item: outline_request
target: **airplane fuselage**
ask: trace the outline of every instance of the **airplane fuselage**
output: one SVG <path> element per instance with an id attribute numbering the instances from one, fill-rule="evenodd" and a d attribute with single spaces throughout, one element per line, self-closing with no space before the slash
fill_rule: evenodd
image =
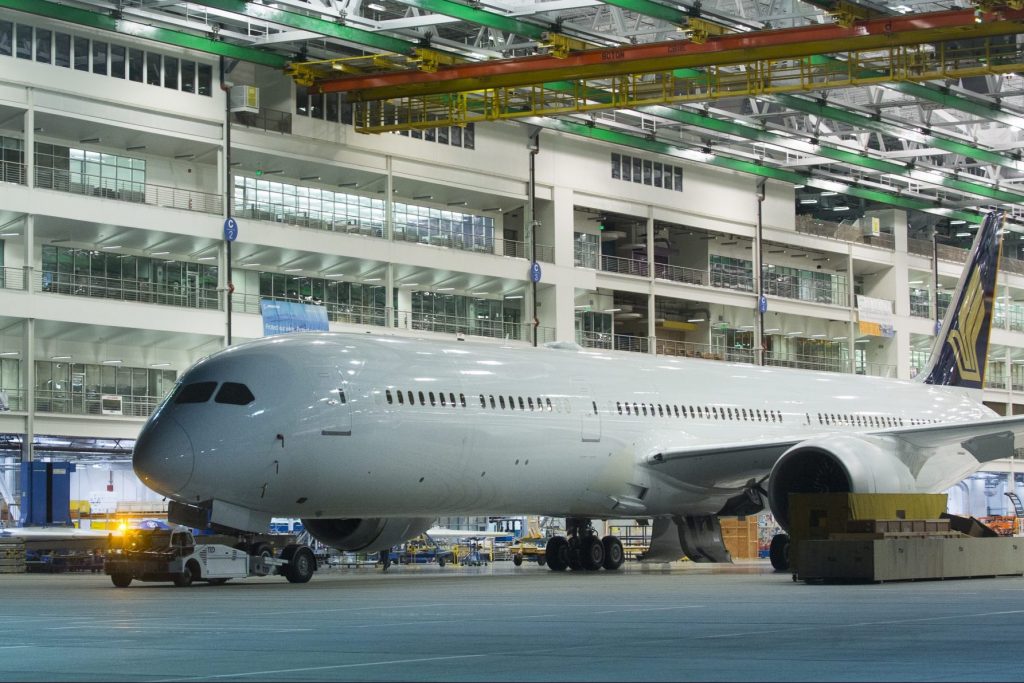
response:
<path id="1" fill-rule="evenodd" d="M 775 458 L 748 460 L 739 468 L 726 452 L 699 458 L 686 481 L 663 477 L 644 463 L 662 448 L 803 439 L 840 433 L 865 434 L 934 423 L 968 422 L 995 416 L 980 401 L 980 392 L 908 381 L 680 358 L 565 348 L 530 348 L 481 342 L 425 340 L 378 335 L 325 333 L 275 336 L 219 352 L 189 370 L 140 436 L 136 467 L 151 487 L 182 502 L 196 503 L 213 499 L 282 516 L 315 517 L 423 516 L 519 513 L 589 517 L 640 517 L 673 514 L 715 514 L 727 498 L 769 473 Z M 953 453 L 944 458 L 942 471 L 919 479 L 930 490 L 943 490 L 978 465 L 970 455 Z M 253 400 L 220 401 L 224 382 L 243 384 Z M 215 383 L 205 400 L 181 401 L 191 385 Z"/>

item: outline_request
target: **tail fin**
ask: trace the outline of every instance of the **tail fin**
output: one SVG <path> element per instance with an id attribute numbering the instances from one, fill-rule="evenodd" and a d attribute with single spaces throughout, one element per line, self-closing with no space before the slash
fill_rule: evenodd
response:
<path id="1" fill-rule="evenodd" d="M 1002 211 L 993 211 L 986 216 L 979 230 L 933 348 L 928 364 L 920 376 L 926 384 L 945 385 L 981 389 L 983 385 L 993 312 L 997 270 L 1001 247 Z"/>

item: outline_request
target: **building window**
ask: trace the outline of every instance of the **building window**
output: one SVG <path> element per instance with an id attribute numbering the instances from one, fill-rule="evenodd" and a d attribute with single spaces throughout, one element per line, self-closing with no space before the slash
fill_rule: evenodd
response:
<path id="1" fill-rule="evenodd" d="M 21 24 L 16 25 L 16 57 L 21 59 L 32 60 L 32 41 L 33 27 Z"/>
<path id="2" fill-rule="evenodd" d="M 146 80 L 147 84 L 161 86 L 161 68 L 162 56 L 156 53 L 148 52 L 146 60 Z"/>
<path id="3" fill-rule="evenodd" d="M 181 91 L 189 93 L 195 93 L 196 62 L 187 60 L 182 60 L 181 65 Z"/>
<path id="4" fill-rule="evenodd" d="M 164 57 L 164 87 L 171 89 L 178 89 L 178 59 L 171 57 Z"/>
<path id="5" fill-rule="evenodd" d="M 107 75 L 107 53 L 108 47 L 107 43 L 98 41 L 93 41 L 92 48 L 92 72 L 99 75 Z"/>
<path id="6" fill-rule="evenodd" d="M 12 53 L 14 24 L 9 21 L 4 21 L 0 20 L 0 56 L 10 56 Z"/>
<path id="7" fill-rule="evenodd" d="M 198 64 L 198 94 L 208 96 L 212 96 L 212 66 L 208 64 Z"/>
<path id="8" fill-rule="evenodd" d="M 88 39 L 75 36 L 74 41 L 74 55 L 73 60 L 75 69 L 81 71 L 89 71 L 89 43 Z"/>
<path id="9" fill-rule="evenodd" d="M 48 30 L 40 29 L 36 31 L 36 61 L 47 64 L 51 63 L 52 32 Z"/>
<path id="10" fill-rule="evenodd" d="M 129 48 L 128 56 L 129 54 L 128 72 L 129 80 L 140 83 L 143 82 L 144 66 L 144 51 L 137 49 Z"/>
<path id="11" fill-rule="evenodd" d="M 54 65 L 64 68 L 70 68 L 71 64 L 71 35 L 62 33 L 55 33 L 55 44 Z"/>
<path id="12" fill-rule="evenodd" d="M 125 69 L 126 47 L 119 45 L 110 45 L 110 75 L 117 78 L 124 79 L 126 74 Z"/>

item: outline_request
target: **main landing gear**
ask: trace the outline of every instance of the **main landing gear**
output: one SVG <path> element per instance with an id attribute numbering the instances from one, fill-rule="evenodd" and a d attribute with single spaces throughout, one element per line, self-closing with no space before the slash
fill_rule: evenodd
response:
<path id="1" fill-rule="evenodd" d="M 625 557 L 621 541 L 616 536 L 606 536 L 600 539 L 592 526 L 590 520 L 571 518 L 566 520 L 567 537 L 559 536 L 552 537 L 547 544 L 544 558 L 551 571 L 563 571 L 567 569 L 595 571 L 602 569 L 617 570 L 623 565 Z"/>

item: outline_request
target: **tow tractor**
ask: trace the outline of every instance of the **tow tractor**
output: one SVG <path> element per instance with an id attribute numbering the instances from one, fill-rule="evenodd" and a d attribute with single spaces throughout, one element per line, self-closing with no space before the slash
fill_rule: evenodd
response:
<path id="1" fill-rule="evenodd" d="M 271 543 L 255 540 L 234 545 L 205 541 L 199 543 L 186 526 L 172 529 L 149 529 L 131 530 L 121 537 L 112 537 L 104 570 L 115 586 L 121 588 L 129 586 L 133 580 L 148 581 L 172 581 L 177 587 L 188 587 L 195 581 L 204 581 L 212 585 L 222 584 L 230 579 L 275 574 L 283 575 L 290 583 L 304 583 L 309 581 L 317 567 L 315 556 L 309 546 L 291 543 L 286 545 L 276 557 Z"/>

